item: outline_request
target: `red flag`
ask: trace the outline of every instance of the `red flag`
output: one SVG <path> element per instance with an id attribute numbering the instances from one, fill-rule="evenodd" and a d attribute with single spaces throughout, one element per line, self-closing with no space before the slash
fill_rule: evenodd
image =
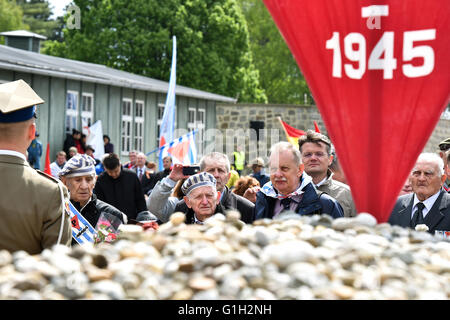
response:
<path id="1" fill-rule="evenodd" d="M 317 123 L 315 122 L 317 121 L 314 121 L 315 131 L 318 133 L 320 133 L 320 130 Z"/>
<path id="2" fill-rule="evenodd" d="M 410 0 L 406 1 L 378 0 L 263 0 L 297 62 L 312 92 L 330 138 L 334 144 L 341 164 L 349 183 L 358 212 L 370 212 L 379 223 L 387 221 L 400 191 L 419 154 L 427 142 L 450 98 L 450 58 L 450 0 Z"/>
<path id="3" fill-rule="evenodd" d="M 45 163 L 45 168 L 44 172 L 48 174 L 49 175 L 51 175 L 50 162 L 50 155 L 49 157 L 50 151 L 50 147 L 48 142 L 47 144 L 46 156 Z"/>
<path id="4" fill-rule="evenodd" d="M 278 117 L 278 119 L 280 122 L 284 130 L 288 141 L 292 143 L 295 147 L 298 147 L 298 138 L 302 135 L 306 134 L 303 130 L 297 129 L 289 125 L 283 121 L 282 121 L 280 117 Z"/>

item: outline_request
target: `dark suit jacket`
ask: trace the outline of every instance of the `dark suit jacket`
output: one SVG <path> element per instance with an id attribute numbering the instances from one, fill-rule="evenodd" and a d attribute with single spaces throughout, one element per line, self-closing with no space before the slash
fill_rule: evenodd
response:
<path id="1" fill-rule="evenodd" d="M 129 220 L 132 219 L 136 219 L 138 212 L 147 211 L 144 195 L 139 179 L 134 171 L 126 169 L 121 169 L 120 176 L 116 179 L 114 179 L 105 172 L 101 173 L 98 177 L 95 187 L 93 191 L 96 195 L 98 199 L 111 205 L 120 211 L 126 214 Z"/>
<path id="2" fill-rule="evenodd" d="M 425 224 L 429 227 L 429 233 L 434 234 L 436 230 L 445 231 L 450 231 L 450 195 L 443 190 L 441 190 L 439 195 L 431 209 L 427 214 L 424 220 Z M 391 214 L 388 222 L 393 225 L 398 225 L 404 227 L 410 227 L 410 223 L 413 203 L 413 198 L 414 194 L 408 194 L 399 197 Z"/>
<path id="3" fill-rule="evenodd" d="M 148 171 L 145 171 L 145 173 L 142 177 L 141 181 L 140 181 L 143 193 L 146 194 L 148 194 L 149 190 L 152 190 L 155 184 L 153 183 L 154 177 L 156 173 L 153 173 L 153 174 Z M 137 169 L 135 166 L 132 170 L 137 174 Z M 146 169 L 145 166 L 144 169 Z"/>

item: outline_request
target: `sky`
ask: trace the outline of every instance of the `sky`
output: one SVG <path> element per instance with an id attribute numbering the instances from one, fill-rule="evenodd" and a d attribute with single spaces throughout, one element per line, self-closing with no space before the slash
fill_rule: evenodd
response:
<path id="1" fill-rule="evenodd" d="M 64 8 L 70 3 L 73 1 L 71 0 L 49 0 L 50 6 L 53 7 L 53 15 L 51 18 L 55 17 L 62 16 L 64 12 Z"/>

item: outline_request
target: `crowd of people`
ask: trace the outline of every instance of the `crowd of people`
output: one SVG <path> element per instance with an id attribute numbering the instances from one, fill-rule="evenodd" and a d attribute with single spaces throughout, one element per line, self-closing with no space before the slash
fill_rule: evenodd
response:
<path id="1" fill-rule="evenodd" d="M 155 163 L 148 161 L 144 153 L 135 151 L 129 152 L 129 161 L 122 164 L 108 136 L 104 136 L 105 154 L 101 160 L 93 158 L 94 149 L 83 142 L 81 133 L 74 130 L 64 144 L 64 149 L 56 153 L 56 160 L 51 164 L 52 178 L 32 168 L 26 158 L 27 150 L 35 137 L 36 126 L 34 121 L 36 106 L 42 101 L 26 83 L 20 83 L 21 91 L 16 91 L 15 104 L 8 113 L 0 112 L 0 175 L 10 183 L 0 195 L 0 211 L 4 223 L 0 235 L 0 249 L 25 250 L 33 254 L 58 243 L 75 246 L 71 234 L 71 222 L 64 209 L 68 200 L 91 225 L 95 226 L 102 213 L 109 213 L 125 224 L 135 224 L 144 221 L 155 221 L 159 224 L 167 223 L 174 212 L 185 213 L 187 224 L 203 224 L 205 220 L 215 214 L 227 215 L 227 210 L 239 211 L 242 222 L 249 224 L 258 219 L 272 219 L 285 214 L 298 214 L 302 215 L 327 214 L 333 218 L 346 217 L 355 217 L 357 213 L 350 188 L 347 184 L 330 140 L 323 134 L 309 130 L 299 138 L 297 146 L 289 142 L 278 142 L 271 147 L 267 164 L 263 158 L 254 158 L 248 166 L 251 171 L 247 176 L 241 149 L 235 153 L 231 162 L 226 154 L 215 152 L 204 155 L 199 161 L 200 172 L 190 175 L 183 174 L 183 165 L 173 163 L 170 156 L 163 158 L 163 170 L 157 172 Z M 439 230 L 450 231 L 450 196 L 446 177 L 450 175 L 450 137 L 440 143 L 441 154 L 425 153 L 420 155 L 401 193 L 389 219 L 390 224 L 413 228 L 420 224 L 426 225 L 431 233 Z M 21 100 L 21 95 L 34 96 L 34 99 Z"/>

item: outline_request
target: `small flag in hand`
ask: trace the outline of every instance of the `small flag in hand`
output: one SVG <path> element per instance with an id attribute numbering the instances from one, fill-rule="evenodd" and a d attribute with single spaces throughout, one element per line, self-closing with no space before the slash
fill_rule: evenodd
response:
<path id="1" fill-rule="evenodd" d="M 45 163 L 45 167 L 44 172 L 49 175 L 51 175 L 50 162 L 50 147 L 48 142 L 47 144 L 46 156 Z"/>

